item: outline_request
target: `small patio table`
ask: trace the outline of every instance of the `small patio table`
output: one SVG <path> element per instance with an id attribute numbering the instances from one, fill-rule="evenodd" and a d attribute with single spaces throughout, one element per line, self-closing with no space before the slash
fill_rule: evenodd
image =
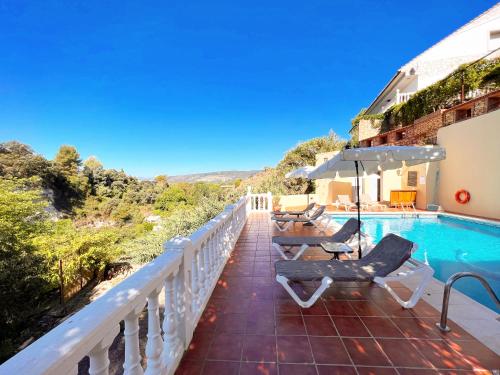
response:
<path id="1" fill-rule="evenodd" d="M 353 249 L 344 243 L 330 242 L 324 242 L 320 244 L 324 251 L 334 254 L 332 259 L 340 260 L 339 259 L 340 254 L 349 254 L 353 253 Z"/>

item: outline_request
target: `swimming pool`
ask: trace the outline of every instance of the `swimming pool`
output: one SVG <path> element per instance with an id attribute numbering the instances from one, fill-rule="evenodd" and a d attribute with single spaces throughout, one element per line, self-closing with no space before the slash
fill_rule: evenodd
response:
<path id="1" fill-rule="evenodd" d="M 420 260 L 427 260 L 435 272 L 434 277 L 445 282 L 451 274 L 463 271 L 478 272 L 486 278 L 498 296 L 500 292 L 500 227 L 441 215 L 435 217 L 407 218 L 384 216 L 379 217 L 362 214 L 363 231 L 371 235 L 377 243 L 385 234 L 394 233 L 417 243 L 419 248 L 414 257 Z M 453 286 L 458 290 L 495 311 L 500 312 L 480 283 L 476 279 L 466 278 L 457 281 Z M 350 217 L 333 215 L 335 222 L 342 224 Z"/>

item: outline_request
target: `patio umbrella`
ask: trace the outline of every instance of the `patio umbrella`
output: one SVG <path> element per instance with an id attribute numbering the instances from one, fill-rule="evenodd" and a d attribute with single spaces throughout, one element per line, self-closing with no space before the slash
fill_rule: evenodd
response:
<path id="1" fill-rule="evenodd" d="M 403 165 L 412 166 L 428 162 L 437 161 L 445 159 L 445 149 L 435 146 L 380 146 L 376 147 L 345 149 L 307 174 L 309 179 L 316 179 L 342 177 L 356 177 L 356 200 L 358 223 L 360 220 L 360 209 L 359 186 L 360 166 L 365 175 L 377 174 L 380 171 L 397 169 L 402 167 Z M 360 228 L 358 228 L 358 255 L 361 259 L 361 239 Z"/>
<path id="2" fill-rule="evenodd" d="M 287 173 L 285 176 L 287 178 L 303 178 L 308 179 L 308 176 L 311 171 L 315 169 L 315 167 L 313 166 L 304 166 Z"/>

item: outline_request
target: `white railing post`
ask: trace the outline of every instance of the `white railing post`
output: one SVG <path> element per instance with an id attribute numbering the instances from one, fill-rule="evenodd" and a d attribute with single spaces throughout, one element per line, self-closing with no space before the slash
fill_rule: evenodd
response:
<path id="1" fill-rule="evenodd" d="M 192 337 L 193 329 L 191 325 L 193 312 L 196 310 L 198 303 L 198 284 L 196 258 L 191 240 L 185 237 L 177 237 L 165 243 L 164 248 L 164 252 L 177 252 L 182 254 L 182 261 L 177 274 L 175 286 L 175 299 L 177 302 L 176 311 L 176 316 L 177 320 L 179 337 L 183 343 L 184 349 L 186 349 Z M 163 323 L 165 325 L 165 318 Z"/>
<path id="2" fill-rule="evenodd" d="M 147 375 L 154 375 L 160 373 L 162 365 L 161 360 L 161 356 L 163 349 L 163 342 L 161 334 L 161 329 L 159 311 L 159 294 L 162 290 L 162 286 L 155 289 L 147 298 L 148 324 L 147 342 L 146 346 L 147 366 L 145 373 Z"/>
<path id="3" fill-rule="evenodd" d="M 267 194 L 267 211 L 271 212 L 272 210 L 273 212 L 273 204 L 272 193 L 268 191 Z"/>
<path id="4" fill-rule="evenodd" d="M 163 367 L 167 369 L 167 374 L 173 374 L 184 350 L 184 345 L 182 344 L 178 334 L 178 330 L 179 326 L 177 320 L 177 305 L 175 289 L 176 285 L 176 278 L 180 273 L 177 271 L 167 277 L 164 284 L 165 292 L 165 305 L 163 325 L 164 336 L 163 359 Z"/>

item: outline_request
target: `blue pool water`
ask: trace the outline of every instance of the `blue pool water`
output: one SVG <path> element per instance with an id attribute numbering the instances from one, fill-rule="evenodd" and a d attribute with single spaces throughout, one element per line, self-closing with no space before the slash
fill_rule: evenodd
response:
<path id="1" fill-rule="evenodd" d="M 435 271 L 435 277 L 442 281 L 446 281 L 450 275 L 462 271 L 471 271 L 478 272 L 486 278 L 497 295 L 500 295 L 500 227 L 438 215 L 434 218 L 405 218 L 385 216 L 381 217 L 362 215 L 363 231 L 371 235 L 377 243 L 385 234 L 395 233 L 418 244 L 419 248 L 414 257 L 422 261 L 426 258 Z M 457 281 L 453 287 L 497 312 L 500 312 L 480 283 L 476 279 L 466 278 Z M 343 224 L 349 217 L 333 216 L 336 222 Z"/>

